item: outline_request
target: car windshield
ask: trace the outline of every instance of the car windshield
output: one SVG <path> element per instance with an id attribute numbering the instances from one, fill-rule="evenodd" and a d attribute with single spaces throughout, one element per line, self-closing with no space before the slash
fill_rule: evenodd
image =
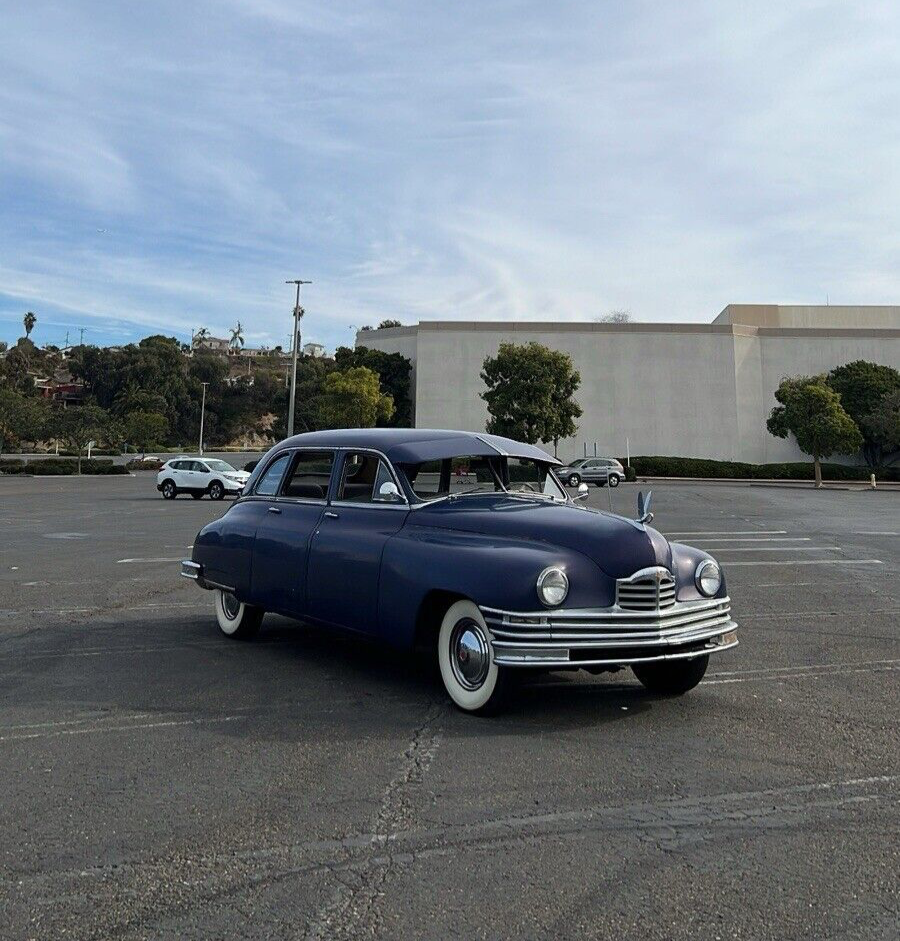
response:
<path id="1" fill-rule="evenodd" d="M 482 492 L 509 492 L 523 495 L 542 496 L 565 501 L 567 497 L 565 491 L 557 484 L 546 463 L 523 458 L 513 458 L 461 455 L 453 457 L 399 466 L 417 497 L 428 501 Z"/>
<path id="2" fill-rule="evenodd" d="M 565 465 L 566 466 L 571 468 L 575 468 L 579 467 L 586 462 L 587 458 L 580 458 L 572 461 Z"/>
<path id="3" fill-rule="evenodd" d="M 209 468 L 214 471 L 223 472 L 236 472 L 235 468 L 226 462 L 218 459 L 204 459 Z"/>

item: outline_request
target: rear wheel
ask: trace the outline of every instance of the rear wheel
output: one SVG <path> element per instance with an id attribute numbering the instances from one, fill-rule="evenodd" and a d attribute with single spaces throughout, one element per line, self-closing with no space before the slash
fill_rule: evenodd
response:
<path id="1" fill-rule="evenodd" d="M 479 715 L 496 714 L 504 705 L 511 683 L 509 670 L 495 664 L 490 633 L 478 607 L 469 600 L 460 600 L 451 605 L 443 617 L 438 639 L 438 662 L 444 686 L 455 705 L 463 711 Z"/>
<path id="2" fill-rule="evenodd" d="M 177 496 L 177 489 L 173 481 L 167 480 L 162 483 L 161 492 L 164 499 L 171 500 Z"/>
<path id="3" fill-rule="evenodd" d="M 618 475 L 611 475 L 609 479 L 609 486 L 614 488 L 618 486 L 620 482 L 620 479 Z"/>
<path id="4" fill-rule="evenodd" d="M 227 636 L 238 639 L 248 639 L 256 634 L 261 624 L 264 613 L 263 609 L 240 602 L 233 594 L 219 589 L 215 589 L 215 609 L 217 621 L 221 631 Z"/>
<path id="5" fill-rule="evenodd" d="M 567 482 L 569 487 L 577 487 L 581 483 L 581 479 L 579 475 L 573 473 L 568 477 Z"/>
<path id="6" fill-rule="evenodd" d="M 225 492 L 223 485 L 218 481 L 214 481 L 210 486 L 208 491 L 209 495 L 212 500 L 222 500 L 224 496 Z"/>
<path id="7" fill-rule="evenodd" d="M 709 656 L 705 655 L 690 659 L 643 664 L 633 664 L 632 669 L 639 681 L 652 693 L 668 696 L 682 695 L 697 686 L 703 678 L 708 666 Z"/>

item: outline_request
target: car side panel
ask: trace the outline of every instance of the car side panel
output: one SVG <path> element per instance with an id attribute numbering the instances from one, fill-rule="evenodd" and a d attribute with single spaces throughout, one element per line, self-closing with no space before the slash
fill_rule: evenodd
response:
<path id="1" fill-rule="evenodd" d="M 381 637 L 396 646 L 409 647 L 413 644 L 418 613 L 425 598 L 431 591 L 440 590 L 466 597 L 478 604 L 508 610 L 535 611 L 543 608 L 536 591 L 536 578 L 548 565 L 560 565 L 567 573 L 571 586 L 565 607 L 586 607 L 612 604 L 615 596 L 615 582 L 607 576 L 587 557 L 575 551 L 532 540 L 499 539 L 493 536 L 408 525 L 387 542 L 383 556 L 379 600 L 379 621 Z"/>

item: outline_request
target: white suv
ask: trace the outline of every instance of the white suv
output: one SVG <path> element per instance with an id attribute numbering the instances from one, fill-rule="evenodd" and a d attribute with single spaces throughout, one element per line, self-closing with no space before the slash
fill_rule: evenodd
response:
<path id="1" fill-rule="evenodd" d="M 226 493 L 238 496 L 250 475 L 247 471 L 238 470 L 223 460 L 204 458 L 191 458 L 182 456 L 168 461 L 160 470 L 157 477 L 157 489 L 165 499 L 173 499 L 180 493 L 189 493 L 195 499 L 201 499 L 206 493 L 214 500 L 222 500 Z"/>

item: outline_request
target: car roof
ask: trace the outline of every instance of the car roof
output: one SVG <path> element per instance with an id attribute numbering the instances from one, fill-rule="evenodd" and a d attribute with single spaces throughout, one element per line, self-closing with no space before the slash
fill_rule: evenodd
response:
<path id="1" fill-rule="evenodd" d="M 381 451 L 394 463 L 415 463 L 460 455 L 487 456 L 500 455 L 533 459 L 557 465 L 561 463 L 536 446 L 492 434 L 452 430 L 395 428 L 365 428 L 361 429 L 339 429 L 298 434 L 281 442 L 278 449 L 296 447 L 358 447 Z"/>

